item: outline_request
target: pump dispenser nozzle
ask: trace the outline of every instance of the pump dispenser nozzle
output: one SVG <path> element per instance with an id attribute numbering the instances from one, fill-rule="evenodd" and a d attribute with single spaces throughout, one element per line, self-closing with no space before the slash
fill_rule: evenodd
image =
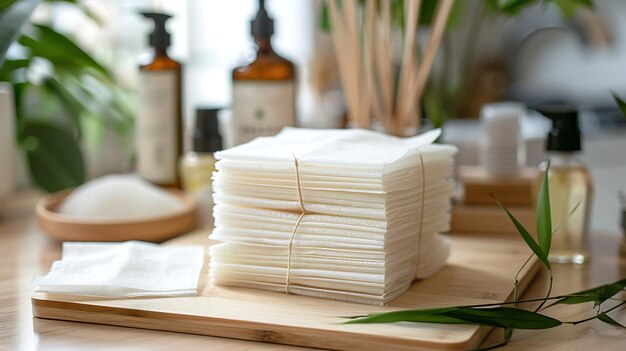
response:
<path id="1" fill-rule="evenodd" d="M 170 35 L 165 28 L 165 24 L 168 19 L 173 16 L 161 13 L 147 12 L 140 12 L 143 16 L 150 19 L 154 21 L 154 28 L 153 32 L 149 36 L 149 42 L 150 46 L 154 47 L 158 51 L 165 51 L 170 45 Z"/>
<path id="2" fill-rule="evenodd" d="M 254 20 L 251 21 L 251 33 L 253 37 L 258 38 L 268 38 L 272 36 L 274 32 L 274 22 L 267 12 L 265 6 L 265 0 L 259 0 L 259 6 L 257 14 Z"/>
<path id="3" fill-rule="evenodd" d="M 572 108 L 565 106 L 545 106 L 542 108 L 538 109 L 538 111 L 553 121 L 552 128 L 548 135 L 546 149 L 550 151 L 572 152 L 581 150 L 581 136 L 578 119 L 578 111 Z"/>

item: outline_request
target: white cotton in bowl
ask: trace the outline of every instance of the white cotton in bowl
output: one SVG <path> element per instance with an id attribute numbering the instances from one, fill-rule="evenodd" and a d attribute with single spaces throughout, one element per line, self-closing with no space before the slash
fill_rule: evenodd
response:
<path id="1" fill-rule="evenodd" d="M 110 175 L 90 181 L 75 189 L 61 204 L 57 210 L 58 213 L 83 219 L 113 222 L 143 220 L 174 215 L 183 212 L 185 208 L 184 204 L 174 195 L 135 176 L 123 175 Z"/>

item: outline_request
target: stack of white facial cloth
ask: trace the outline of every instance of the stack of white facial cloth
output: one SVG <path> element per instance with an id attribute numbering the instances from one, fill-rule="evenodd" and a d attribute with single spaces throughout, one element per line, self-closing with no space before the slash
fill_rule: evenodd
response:
<path id="1" fill-rule="evenodd" d="M 452 175 L 455 146 L 432 144 L 441 133 L 438 129 L 413 138 L 399 138 L 365 130 L 320 130 L 287 128 L 275 137 L 259 138 L 251 142 L 216 154 L 218 160 L 214 177 L 215 227 L 210 239 L 222 242 L 211 247 L 210 278 L 216 284 L 241 286 L 369 304 L 383 305 L 402 294 L 416 278 L 428 277 L 444 266 L 449 253 L 449 242 L 438 233 L 448 230 L 450 217 L 450 201 L 454 188 Z"/>

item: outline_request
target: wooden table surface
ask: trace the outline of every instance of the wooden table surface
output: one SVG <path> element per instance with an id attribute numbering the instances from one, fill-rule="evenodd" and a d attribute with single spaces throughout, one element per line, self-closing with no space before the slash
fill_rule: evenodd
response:
<path id="1" fill-rule="evenodd" d="M 286 350 L 305 349 L 294 347 L 211 337 L 108 326 L 39 319 L 32 316 L 30 296 L 34 287 L 29 283 L 34 276 L 46 274 L 52 261 L 60 258 L 61 246 L 42 235 L 37 228 L 34 216 L 34 204 L 40 195 L 33 192 L 25 192 L 3 201 L 3 217 L 0 221 L 0 350 L 74 350 L 95 349 L 168 350 L 176 348 L 180 350 L 196 349 L 209 350 Z M 606 325 L 598 321 L 573 326 L 569 325 L 546 331 L 516 331 L 510 344 L 501 350 L 626 350 L 626 330 Z M 626 259 L 619 256 L 619 233 L 607 232 L 594 232 L 592 236 L 592 259 L 590 263 L 579 267 L 564 265 L 554 266 L 555 281 L 554 294 L 563 294 L 614 281 L 626 277 Z M 576 320 L 589 316 L 590 306 L 568 306 L 554 308 L 549 314 L 564 320 Z M 546 289 L 546 274 L 540 274 L 526 293 L 525 298 L 539 297 Z M 176 240 L 202 242 L 206 240 L 207 231 L 199 231 Z M 617 320 L 626 323 L 626 309 L 611 315 Z M 498 333 L 494 332 L 487 339 L 483 346 L 498 340 Z"/>

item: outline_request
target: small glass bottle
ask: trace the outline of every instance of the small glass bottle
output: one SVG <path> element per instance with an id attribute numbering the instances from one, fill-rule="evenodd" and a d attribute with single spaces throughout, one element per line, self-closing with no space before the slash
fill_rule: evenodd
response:
<path id="1" fill-rule="evenodd" d="M 581 149 L 581 138 L 578 123 L 578 116 L 577 111 L 563 108 L 551 108 L 540 111 L 553 121 L 553 126 L 548 136 L 546 147 L 550 161 L 550 166 L 548 178 L 553 235 L 549 261 L 557 263 L 571 263 L 580 264 L 589 261 L 588 238 L 588 229 L 590 210 L 593 191 L 591 175 L 586 167 L 577 159 Z M 540 164 L 540 169 L 545 172 L 547 162 Z M 543 171 L 537 182 L 538 186 L 543 178 Z"/>
<path id="2" fill-rule="evenodd" d="M 222 139 L 218 127 L 218 120 L 217 115 L 220 109 L 197 109 L 195 125 L 193 132 L 192 151 L 187 152 L 181 160 L 181 172 L 184 190 L 195 195 L 202 195 L 204 192 L 209 198 L 212 193 L 212 175 L 215 169 L 215 165 L 216 161 L 213 153 L 222 149 Z"/>
<path id="3" fill-rule="evenodd" d="M 233 117 L 233 145 L 238 145 L 252 140 L 260 136 L 272 136 L 279 132 L 284 126 L 295 126 L 295 69 L 293 63 L 277 54 L 272 47 L 271 38 L 274 32 L 274 22 L 265 9 L 265 0 L 259 0 L 259 7 L 256 17 L 251 23 L 251 33 L 257 45 L 256 56 L 252 62 L 236 68 L 232 71 L 233 89 L 232 103 Z"/>

